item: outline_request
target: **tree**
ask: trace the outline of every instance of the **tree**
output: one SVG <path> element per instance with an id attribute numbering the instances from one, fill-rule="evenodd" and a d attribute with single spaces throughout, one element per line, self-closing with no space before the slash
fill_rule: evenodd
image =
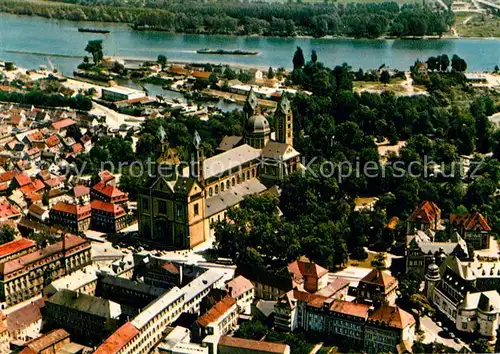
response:
<path id="1" fill-rule="evenodd" d="M 380 82 L 384 83 L 384 87 L 385 86 L 390 82 L 390 75 L 388 71 L 387 70 L 383 70 L 380 77 Z"/>
<path id="2" fill-rule="evenodd" d="M 157 58 L 157 62 L 161 65 L 163 71 L 167 64 L 167 57 L 164 55 L 159 54 Z"/>
<path id="3" fill-rule="evenodd" d="M 305 64 L 305 61 L 303 51 L 301 48 L 302 47 L 297 47 L 293 59 L 293 65 L 294 69 L 298 69 L 302 68 Z"/>
<path id="4" fill-rule="evenodd" d="M 462 72 L 466 71 L 467 67 L 467 65 L 464 59 L 460 58 L 457 54 L 453 55 L 451 62 L 452 69 L 457 72 Z"/>
<path id="5" fill-rule="evenodd" d="M 103 47 L 102 45 L 103 41 L 101 40 L 89 40 L 87 46 L 86 45 L 85 51 L 91 54 L 93 58 L 93 61 L 95 65 L 99 65 L 103 57 Z"/>
<path id="6" fill-rule="evenodd" d="M 311 57 L 311 61 L 312 63 L 316 63 L 318 59 L 318 57 L 316 51 L 317 50 L 312 50 Z"/>
<path id="7" fill-rule="evenodd" d="M 4 224 L 1 230 L 0 231 L 0 244 L 3 244 L 11 241 L 14 240 L 16 234 L 16 230 L 7 224 Z"/>
<path id="8" fill-rule="evenodd" d="M 470 348 L 472 352 L 477 353 L 494 353 L 493 349 L 489 344 L 487 340 L 483 338 L 479 338 L 471 344 Z"/>
<path id="9" fill-rule="evenodd" d="M 385 253 L 384 252 L 380 252 L 375 256 L 371 263 L 372 267 L 376 268 L 381 270 L 386 269 L 386 259 L 387 257 Z"/>
<path id="10" fill-rule="evenodd" d="M 240 338 L 256 340 L 260 340 L 268 333 L 268 329 L 262 322 L 258 321 L 248 321 L 250 322 L 245 322 L 241 324 L 238 329 L 234 334 L 235 337 Z"/>
<path id="11" fill-rule="evenodd" d="M 209 77 L 209 81 L 211 85 L 212 88 L 215 88 L 217 84 L 218 80 L 218 79 L 215 73 L 211 73 Z"/>
<path id="12" fill-rule="evenodd" d="M 83 58 L 83 62 L 87 64 L 89 63 L 89 57 L 88 56 L 84 56 Z"/>
<path id="13" fill-rule="evenodd" d="M 267 75 L 268 80 L 269 79 L 274 79 L 275 75 L 273 70 L 272 67 L 269 67 Z"/>

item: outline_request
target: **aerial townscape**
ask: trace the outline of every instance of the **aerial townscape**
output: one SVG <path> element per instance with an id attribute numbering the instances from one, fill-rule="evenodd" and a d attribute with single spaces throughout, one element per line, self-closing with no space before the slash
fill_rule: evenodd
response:
<path id="1" fill-rule="evenodd" d="M 297 1 L 103 0 L 0 0 L 0 354 L 173 354 L 500 353 L 500 0 Z"/>

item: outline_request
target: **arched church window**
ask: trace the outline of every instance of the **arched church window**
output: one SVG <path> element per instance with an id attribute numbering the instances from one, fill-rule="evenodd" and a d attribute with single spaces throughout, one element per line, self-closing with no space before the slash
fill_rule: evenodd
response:
<path id="1" fill-rule="evenodd" d="M 215 187 L 215 194 L 218 194 L 219 190 L 219 188 L 217 184 Z"/>
<path id="2" fill-rule="evenodd" d="M 213 194 L 213 190 L 211 186 L 209 189 L 209 196 L 211 197 Z"/>

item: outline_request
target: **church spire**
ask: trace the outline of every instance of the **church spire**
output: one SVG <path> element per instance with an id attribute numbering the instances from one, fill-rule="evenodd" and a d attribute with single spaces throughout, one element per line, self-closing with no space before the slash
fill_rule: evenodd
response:
<path id="1" fill-rule="evenodd" d="M 245 116 L 245 120 L 248 121 L 248 120 L 251 116 L 255 115 L 257 110 L 258 104 L 258 100 L 253 89 L 253 87 L 251 87 L 244 105 L 243 109 Z"/>
<path id="2" fill-rule="evenodd" d="M 283 90 L 280 102 L 279 102 L 274 115 L 275 117 L 275 131 L 276 141 L 282 143 L 287 144 L 293 147 L 293 114 L 291 109 L 291 105 L 286 93 Z"/>

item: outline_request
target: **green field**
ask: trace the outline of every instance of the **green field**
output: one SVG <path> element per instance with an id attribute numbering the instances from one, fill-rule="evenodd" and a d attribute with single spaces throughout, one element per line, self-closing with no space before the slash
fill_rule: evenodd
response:
<path id="1" fill-rule="evenodd" d="M 466 14 L 457 14 L 456 16 L 455 27 L 457 32 L 460 37 L 500 37 L 500 18 L 492 16 L 480 14 Z M 463 22 L 470 17 L 470 19 L 465 25 Z"/>

